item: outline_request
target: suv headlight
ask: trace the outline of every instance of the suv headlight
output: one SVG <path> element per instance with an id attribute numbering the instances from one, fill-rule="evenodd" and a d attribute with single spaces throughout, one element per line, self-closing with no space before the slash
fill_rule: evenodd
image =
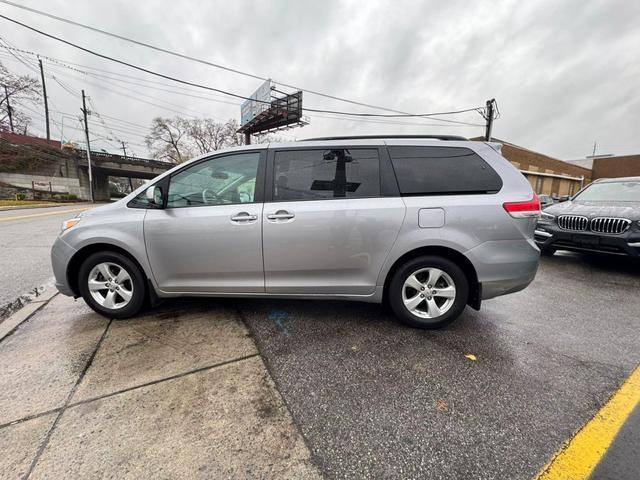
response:
<path id="1" fill-rule="evenodd" d="M 554 222 L 556 217 L 553 215 L 548 213 L 542 212 L 541 212 L 539 221 L 543 223 L 552 223 Z"/>
<path id="2" fill-rule="evenodd" d="M 74 217 L 74 218 L 66 220 L 62 223 L 61 230 L 62 233 L 75 225 L 80 221 L 80 217 Z"/>

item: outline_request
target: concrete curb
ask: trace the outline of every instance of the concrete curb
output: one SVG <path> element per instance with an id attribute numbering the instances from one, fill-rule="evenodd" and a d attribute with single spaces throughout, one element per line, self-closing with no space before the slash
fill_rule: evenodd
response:
<path id="1" fill-rule="evenodd" d="M 8 206 L 4 206 L 0 207 L 0 211 L 9 211 L 26 209 L 47 208 L 51 208 L 63 206 L 69 206 L 82 205 L 89 204 L 89 202 L 62 202 L 54 204 L 44 204 L 24 205 Z"/>
<path id="2" fill-rule="evenodd" d="M 47 304 L 51 299 L 55 297 L 58 293 L 55 288 L 50 288 L 41 295 L 35 298 L 14 313 L 0 324 L 0 343 L 19 326 Z"/>
<path id="3" fill-rule="evenodd" d="M 53 207 L 59 205 L 45 204 L 34 204 L 32 205 L 18 205 L 0 206 L 0 212 L 3 211 L 9 211 L 23 209 L 46 208 Z"/>

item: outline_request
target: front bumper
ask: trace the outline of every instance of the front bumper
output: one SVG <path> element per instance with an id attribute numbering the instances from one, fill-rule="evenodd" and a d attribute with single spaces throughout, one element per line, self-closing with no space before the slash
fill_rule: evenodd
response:
<path id="1" fill-rule="evenodd" d="M 588 231 L 573 231 L 560 229 L 555 223 L 539 222 L 536 227 L 534 238 L 536 243 L 541 250 L 548 249 L 566 250 L 580 252 L 593 252 L 640 257 L 640 231 L 633 228 L 621 234 L 605 234 Z"/>
<path id="2" fill-rule="evenodd" d="M 73 296 L 75 295 L 68 282 L 67 273 L 68 265 L 76 250 L 65 242 L 61 237 L 58 237 L 54 243 L 51 250 L 51 258 L 53 271 L 55 278 L 55 286 L 58 290 L 61 293 L 68 296 Z"/>

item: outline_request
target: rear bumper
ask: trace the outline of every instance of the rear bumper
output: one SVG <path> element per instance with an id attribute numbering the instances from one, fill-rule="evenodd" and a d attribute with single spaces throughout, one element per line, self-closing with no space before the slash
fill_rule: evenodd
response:
<path id="1" fill-rule="evenodd" d="M 68 263 L 76 252 L 77 251 L 58 236 L 51 249 L 51 259 L 53 271 L 55 279 L 55 286 L 58 290 L 61 293 L 68 296 L 73 296 L 75 295 L 68 282 L 67 273 Z"/>
<path id="2" fill-rule="evenodd" d="M 536 228 L 535 235 L 536 244 L 542 249 L 549 248 L 580 252 L 592 252 L 622 255 L 627 255 L 633 257 L 640 257 L 640 232 L 632 230 L 619 235 L 601 234 L 588 231 L 578 232 L 567 231 L 559 229 L 555 224 L 539 223 Z"/>
<path id="3" fill-rule="evenodd" d="M 482 287 L 482 300 L 490 299 L 498 296 L 516 292 L 526 288 L 534 279 L 538 268 L 540 252 L 532 239 L 488 241 L 466 252 L 466 256 L 470 259 L 474 266 Z"/>

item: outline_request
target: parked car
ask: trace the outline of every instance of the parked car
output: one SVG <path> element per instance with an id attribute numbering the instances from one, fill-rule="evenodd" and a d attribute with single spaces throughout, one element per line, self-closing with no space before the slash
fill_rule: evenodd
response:
<path id="1" fill-rule="evenodd" d="M 543 253 L 552 254 L 558 250 L 565 250 L 583 252 L 595 252 L 628 255 L 634 257 L 640 256 L 640 176 L 623 178 L 601 179 L 595 181 L 583 189 L 568 201 L 556 204 L 543 210 L 535 232 L 535 239 Z"/>
<path id="2" fill-rule="evenodd" d="M 542 194 L 538 196 L 541 206 L 542 210 L 543 209 L 554 204 L 554 200 L 551 196 Z"/>
<path id="3" fill-rule="evenodd" d="M 455 320 L 467 305 L 479 310 L 482 300 L 522 290 L 535 278 L 540 253 L 532 239 L 540 204 L 526 179 L 499 153 L 496 144 L 469 141 L 461 137 L 338 137 L 278 144 L 244 146 L 202 156 L 176 167 L 117 202 L 91 210 L 67 221 L 51 252 L 57 288 L 64 294 L 81 297 L 96 311 L 112 319 L 135 316 L 148 298 L 153 305 L 160 298 L 183 296 L 271 297 L 317 299 L 345 299 L 369 302 L 387 302 L 402 321 L 415 327 L 435 328 Z"/>

